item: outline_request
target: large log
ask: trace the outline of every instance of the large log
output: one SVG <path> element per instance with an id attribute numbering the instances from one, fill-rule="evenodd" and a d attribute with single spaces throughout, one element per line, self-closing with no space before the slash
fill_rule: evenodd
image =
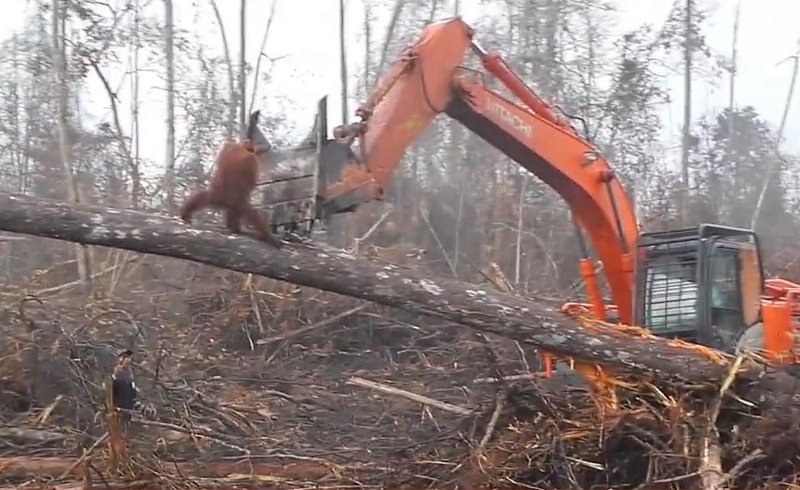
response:
<path id="1" fill-rule="evenodd" d="M 226 462 L 171 462 L 164 465 L 164 474 L 174 477 L 183 475 L 198 478 L 231 478 L 232 474 L 241 476 L 244 480 L 257 481 L 263 476 L 272 476 L 277 481 L 284 479 L 319 479 L 333 474 L 333 469 L 337 466 L 324 461 L 318 461 L 270 463 L 254 461 L 244 458 L 238 461 Z M 62 476 L 83 477 L 86 469 L 81 465 L 73 468 L 74 460 L 70 458 L 54 457 L 21 456 L 17 457 L 0 457 L 0 479 L 25 479 L 46 477 L 55 478 Z M 341 469 L 355 473 L 367 474 L 385 472 L 388 468 L 363 464 L 341 465 Z"/>
<path id="2" fill-rule="evenodd" d="M 279 251 L 249 237 L 225 234 L 219 231 L 186 226 L 177 218 L 119 209 L 70 204 L 20 195 L 0 193 L 0 230 L 184 259 L 237 271 L 250 273 L 345 295 L 445 319 L 483 331 L 503 335 L 550 352 L 608 366 L 632 373 L 681 378 L 689 381 L 718 383 L 728 375 L 729 361 L 719 363 L 702 354 L 665 339 L 634 337 L 609 327 L 598 330 L 584 328 L 555 309 L 528 299 L 484 289 L 464 282 L 430 276 L 414 268 L 375 264 L 342 252 L 304 244 L 286 244 Z M 797 393 L 798 382 L 785 374 L 748 363 L 740 376 L 750 380 L 769 380 L 771 385 Z"/>

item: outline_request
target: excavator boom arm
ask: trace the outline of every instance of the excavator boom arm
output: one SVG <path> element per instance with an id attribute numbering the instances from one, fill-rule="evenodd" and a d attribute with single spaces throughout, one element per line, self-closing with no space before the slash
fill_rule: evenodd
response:
<path id="1" fill-rule="evenodd" d="M 405 151 L 441 111 L 457 120 L 483 139 L 548 184 L 567 202 L 575 218 L 588 235 L 603 266 L 621 322 L 632 323 L 633 266 L 631 256 L 638 232 L 634 211 L 622 187 L 605 159 L 517 77 L 498 57 L 485 52 L 472 41 L 472 29 L 458 18 L 427 26 L 419 41 L 405 50 L 379 83 L 372 97 L 358 111 L 362 121 L 334 133 L 341 140 L 360 138 L 360 164 L 344 172 L 340 180 L 327 188 L 326 199 L 339 199 L 349 194 L 348 202 L 380 199 Z M 478 54 L 487 70 L 499 78 L 525 105 L 519 105 L 486 87 L 481 75 L 462 67 L 464 56 L 471 49 Z"/>
<path id="2" fill-rule="evenodd" d="M 632 322 L 633 274 L 632 254 L 637 236 L 637 226 L 633 209 L 623 189 L 606 162 L 590 145 L 573 134 L 491 91 L 478 82 L 467 78 L 456 77 L 456 86 L 460 96 L 453 99 L 446 113 L 463 124 L 476 134 L 549 185 L 568 203 L 574 217 L 589 237 L 599 258 L 604 266 L 604 271 L 622 322 Z"/>

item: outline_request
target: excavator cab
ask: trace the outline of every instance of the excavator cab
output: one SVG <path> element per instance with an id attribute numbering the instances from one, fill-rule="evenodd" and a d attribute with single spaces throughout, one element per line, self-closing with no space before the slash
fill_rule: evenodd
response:
<path id="1" fill-rule="evenodd" d="M 636 273 L 636 286 L 634 304 L 635 323 L 646 327 L 656 335 L 680 339 L 729 352 L 735 351 L 738 341 L 746 330 L 761 321 L 761 298 L 764 282 L 758 239 L 755 233 L 750 230 L 707 224 L 703 224 L 696 228 L 642 234 L 638 239 L 635 269 Z"/>

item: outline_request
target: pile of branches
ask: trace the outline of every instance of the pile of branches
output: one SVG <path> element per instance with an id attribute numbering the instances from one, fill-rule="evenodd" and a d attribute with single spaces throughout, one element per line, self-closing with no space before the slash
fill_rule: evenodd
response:
<path id="1" fill-rule="evenodd" d="M 0 368 L 0 483 L 32 488 L 45 484 L 67 488 L 83 482 L 185 488 L 191 484 L 223 486 L 393 486 L 443 488 L 753 488 L 797 483 L 800 417 L 795 414 L 766 418 L 732 392 L 729 385 L 711 387 L 634 381 L 620 388 L 620 413 L 602 418 L 584 384 L 569 372 L 541 378 L 537 353 L 512 340 L 481 334 L 455 325 L 330 294 L 206 269 L 214 287 L 180 296 L 185 310 L 166 319 L 143 301 L 141 291 L 132 286 L 129 298 L 82 303 L 68 296 L 46 301 L 29 298 L 4 305 Z M 102 392 L 121 349 L 134 347 L 136 382 L 158 413 L 152 421 L 135 414 L 125 432 L 125 459 L 111 466 Z"/>

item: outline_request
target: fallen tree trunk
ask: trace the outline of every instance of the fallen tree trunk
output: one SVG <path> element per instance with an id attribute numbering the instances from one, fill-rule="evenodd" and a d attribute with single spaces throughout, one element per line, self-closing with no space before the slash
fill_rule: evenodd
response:
<path id="1" fill-rule="evenodd" d="M 514 295 L 490 291 L 459 281 L 432 277 L 412 268 L 375 264 L 338 251 L 333 251 L 310 245 L 286 244 L 279 251 L 249 237 L 189 227 L 176 218 L 127 210 L 70 204 L 25 196 L 0 193 L 0 230 L 178 258 L 272 278 L 446 319 L 483 331 L 499 334 L 550 352 L 612 367 L 633 373 L 682 378 L 687 381 L 718 383 L 728 375 L 729 362 L 719 363 L 704 355 L 665 339 L 634 337 L 607 326 L 597 331 L 584 328 L 554 309 Z M 749 363 L 740 375 L 750 379 L 770 380 L 772 385 L 790 389 L 800 386 L 792 377 Z"/>
<path id="2" fill-rule="evenodd" d="M 164 464 L 162 476 L 185 476 L 211 478 L 230 478 L 232 474 L 256 481 L 261 476 L 271 476 L 277 480 L 310 478 L 317 479 L 332 475 L 335 468 L 353 472 L 373 473 L 386 472 L 388 468 L 364 464 L 337 465 L 324 461 L 270 463 L 255 461 L 244 458 L 238 461 L 224 462 L 172 462 Z M 73 458 L 22 456 L 19 457 L 0 457 L 0 475 L 3 479 L 40 477 L 61 478 L 69 476 L 83 478 L 85 470 L 84 466 L 73 467 Z"/>

